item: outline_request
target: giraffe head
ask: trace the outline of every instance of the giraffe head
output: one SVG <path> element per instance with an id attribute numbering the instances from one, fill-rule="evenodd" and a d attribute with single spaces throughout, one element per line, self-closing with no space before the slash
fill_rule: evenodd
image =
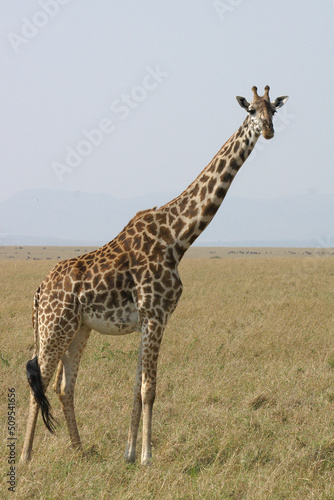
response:
<path id="1" fill-rule="evenodd" d="M 272 119 L 277 109 L 283 106 L 288 99 L 288 96 L 282 96 L 277 98 L 272 102 L 270 102 L 269 93 L 270 88 L 268 84 L 265 88 L 265 93 L 261 98 L 257 93 L 257 86 L 252 86 L 253 95 L 253 99 L 250 104 L 244 97 L 237 96 L 236 98 L 241 107 L 247 110 L 250 117 L 252 127 L 258 134 L 262 134 L 265 139 L 271 139 L 274 135 L 274 129 Z"/>

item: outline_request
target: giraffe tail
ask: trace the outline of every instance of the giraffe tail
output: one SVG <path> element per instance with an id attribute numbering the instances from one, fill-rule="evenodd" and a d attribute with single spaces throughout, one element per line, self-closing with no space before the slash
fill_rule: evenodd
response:
<path id="1" fill-rule="evenodd" d="M 54 435 L 56 421 L 51 414 L 49 401 L 44 392 L 42 382 L 41 374 L 37 355 L 39 348 L 38 321 L 38 312 L 39 304 L 40 286 L 36 292 L 34 299 L 33 310 L 33 314 L 34 344 L 34 353 L 35 355 L 33 359 L 27 362 L 26 369 L 27 378 L 35 400 L 41 409 L 43 421 L 49 431 Z"/>
<path id="2" fill-rule="evenodd" d="M 38 311 L 39 307 L 40 289 L 40 285 L 35 293 L 33 305 L 32 319 L 34 335 L 34 355 L 37 356 L 39 348 L 39 341 L 38 320 Z"/>
<path id="3" fill-rule="evenodd" d="M 35 356 L 32 360 L 28 361 L 26 367 L 27 378 L 35 400 L 41 409 L 43 421 L 48 430 L 53 434 L 54 434 L 57 422 L 52 415 L 50 411 L 50 405 L 49 401 L 44 392 L 42 382 L 41 374 L 37 356 Z"/>

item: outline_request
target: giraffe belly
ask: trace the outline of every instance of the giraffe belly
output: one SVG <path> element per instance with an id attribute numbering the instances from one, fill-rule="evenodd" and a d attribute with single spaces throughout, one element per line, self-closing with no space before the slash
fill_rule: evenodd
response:
<path id="1" fill-rule="evenodd" d="M 138 312 L 134 305 L 132 306 L 127 306 L 125 310 L 117 309 L 112 311 L 108 311 L 103 314 L 96 313 L 95 311 L 89 310 L 83 311 L 83 323 L 94 330 L 102 334 L 109 335 L 122 335 L 131 333 L 135 331 L 141 331 Z"/>

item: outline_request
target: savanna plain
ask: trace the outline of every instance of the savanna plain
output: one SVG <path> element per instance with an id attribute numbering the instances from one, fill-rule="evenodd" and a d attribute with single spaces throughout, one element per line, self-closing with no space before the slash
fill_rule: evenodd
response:
<path id="1" fill-rule="evenodd" d="M 27 417 L 29 393 L 24 366 L 33 353 L 33 334 L 31 324 L 32 299 L 36 288 L 58 259 L 67 253 L 62 250 L 37 252 L 32 248 L 3 248 L 0 256 L 1 298 L 0 370 L 1 374 L 1 497 L 17 499 L 253 499 L 334 499 L 334 252 L 297 251 L 231 250 L 222 253 L 215 249 L 203 253 L 197 249 L 181 262 L 180 269 L 184 292 L 165 332 L 159 359 L 157 392 L 153 420 L 153 462 L 148 468 L 140 465 L 140 434 L 136 464 L 126 464 L 123 459 L 131 411 L 137 356 L 140 338 L 138 333 L 120 337 L 108 337 L 93 332 L 83 355 L 76 388 L 75 404 L 78 424 L 84 447 L 83 455 L 72 451 L 59 402 L 50 385 L 48 392 L 54 415 L 59 423 L 55 436 L 49 435 L 39 415 L 31 463 L 19 464 Z M 8 491 L 8 389 L 15 390 L 15 492 Z M 80 254 L 71 249 L 71 256 Z"/>

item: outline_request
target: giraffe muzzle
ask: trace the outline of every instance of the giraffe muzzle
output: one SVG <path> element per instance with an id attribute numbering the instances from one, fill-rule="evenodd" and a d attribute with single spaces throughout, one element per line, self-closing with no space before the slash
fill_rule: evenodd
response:
<path id="1" fill-rule="evenodd" d="M 274 129 L 272 124 L 267 122 L 264 122 L 263 124 L 263 128 L 262 133 L 263 137 L 268 140 L 274 137 Z"/>

